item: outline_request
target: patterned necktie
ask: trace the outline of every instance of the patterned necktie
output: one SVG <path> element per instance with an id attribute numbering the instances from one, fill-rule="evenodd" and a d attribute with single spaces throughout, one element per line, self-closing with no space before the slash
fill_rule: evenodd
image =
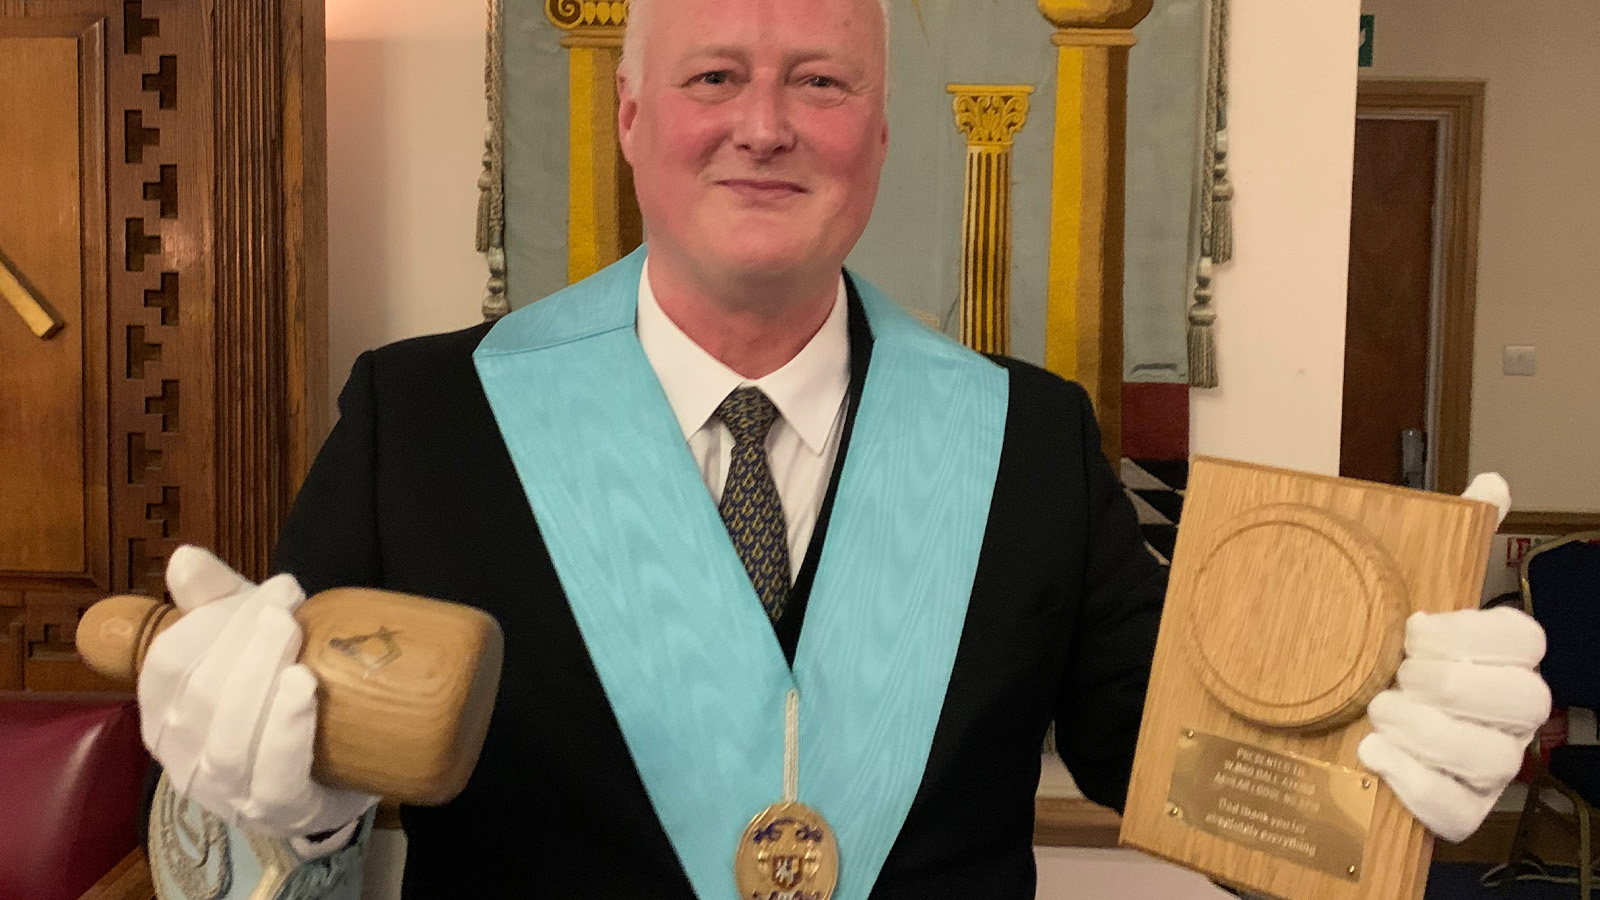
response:
<path id="1" fill-rule="evenodd" d="M 734 390 L 715 411 L 735 439 L 726 480 L 718 510 L 766 613 L 775 624 L 781 618 L 790 585 L 790 568 L 785 517 L 765 449 L 765 440 L 779 413 L 770 399 L 755 387 Z"/>

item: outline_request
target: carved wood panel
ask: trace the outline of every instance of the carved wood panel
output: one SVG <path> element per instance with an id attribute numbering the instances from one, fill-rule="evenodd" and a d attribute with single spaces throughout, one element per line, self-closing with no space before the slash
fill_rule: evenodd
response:
<path id="1" fill-rule="evenodd" d="M 107 201 L 114 249 L 108 278 L 111 342 L 111 448 L 113 590 L 161 594 L 164 560 L 180 541 L 212 544 L 208 456 L 213 446 L 211 400 L 212 316 L 205 249 L 210 228 L 208 155 L 210 75 L 200 5 L 172 0 L 123 0 L 106 5 L 111 33 L 107 91 L 111 128 Z"/>
<path id="2" fill-rule="evenodd" d="M 0 571 L 70 578 L 91 576 L 91 551 L 105 518 L 85 508 L 84 497 L 95 483 L 93 456 L 104 453 L 87 434 L 82 411 L 94 386 L 85 383 L 85 366 L 98 351 L 86 330 L 85 307 L 98 302 L 85 294 L 82 275 L 88 261 L 82 239 L 91 215 L 79 191 L 82 162 L 94 158 L 82 135 L 87 123 L 80 121 L 79 68 L 92 68 L 97 60 L 97 37 L 88 21 L 56 18 L 22 32 L 0 33 L 0 257 L 21 291 L 10 289 L 0 316 L 0 440 L 6 447 L 0 462 Z M 46 335 L 29 328 L 22 314 L 29 305 L 46 308 L 62 328 Z"/>
<path id="3" fill-rule="evenodd" d="M 0 691 L 23 690 L 25 649 L 23 617 L 25 610 L 21 593 L 13 591 L 0 591 Z"/>
<path id="4" fill-rule="evenodd" d="M 63 326 L 42 339 L 9 321 L 0 323 L 0 352 L 5 359 L 0 386 L 0 549 L 0 688 L 16 689 L 51 683 L 72 689 L 106 689 L 112 685 L 85 672 L 61 641 L 70 639 L 80 603 L 101 595 L 112 586 L 111 513 L 107 431 L 109 417 L 106 186 L 106 23 L 90 3 L 55 3 L 42 16 L 0 16 L 0 144 L 0 253 L 8 253 L 14 271 Z"/>
<path id="5" fill-rule="evenodd" d="M 0 688 L 99 689 L 107 686 L 81 668 L 70 647 L 80 610 L 109 592 L 162 593 L 165 560 L 180 542 L 209 546 L 252 578 L 265 576 L 270 548 L 294 491 L 326 430 L 322 3 L 274 0 L 0 0 L 0 39 L 44 35 L 76 41 L 78 78 L 78 95 L 65 100 L 79 109 L 77 174 L 16 186 L 12 192 L 43 209 L 71 208 L 79 201 L 76 248 L 53 242 L 76 292 L 52 286 L 68 325 L 54 338 L 82 352 L 53 370 L 17 367 L 31 380 L 57 387 L 50 414 L 0 421 L 0 455 L 30 446 L 41 463 L 81 474 L 81 485 L 52 473 L 35 477 L 63 496 L 41 496 L 27 520 L 17 500 L 0 490 L 0 516 L 33 534 L 39 521 L 77 536 L 77 542 L 53 540 L 52 553 L 10 560 L 0 549 Z M 36 214 L 7 208 L 0 200 L 0 238 Z M 30 128 L 38 97 L 26 95 L 14 120 Z M 73 154 L 36 146 L 45 171 Z M 20 376 L 0 382 L 0 400 L 25 388 Z M 81 433 L 54 435 L 48 422 L 79 423 Z"/>

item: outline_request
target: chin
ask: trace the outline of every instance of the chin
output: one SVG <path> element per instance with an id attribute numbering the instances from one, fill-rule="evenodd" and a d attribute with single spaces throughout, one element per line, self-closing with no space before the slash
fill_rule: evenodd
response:
<path id="1" fill-rule="evenodd" d="M 729 233 L 726 241 L 717 252 L 727 269 L 738 273 L 746 280 L 766 280 L 798 274 L 814 267 L 817 258 L 816 246 L 813 242 L 797 239 L 792 235 L 764 235 L 736 229 Z"/>

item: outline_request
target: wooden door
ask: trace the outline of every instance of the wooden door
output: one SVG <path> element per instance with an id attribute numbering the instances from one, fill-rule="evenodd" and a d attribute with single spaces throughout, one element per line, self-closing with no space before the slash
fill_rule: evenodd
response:
<path id="1" fill-rule="evenodd" d="M 262 577 L 281 517 L 325 428 L 325 225 L 323 173 L 322 4 L 314 0 L 0 0 L 0 265 L 8 302 L 0 303 L 0 690 L 93 690 L 119 687 L 86 670 L 72 649 L 81 610 L 113 591 L 162 594 L 165 558 L 181 542 L 205 544 L 252 577 Z M 22 314 L 45 309 L 56 320 L 54 329 L 31 329 Z"/>
<path id="2" fill-rule="evenodd" d="M 1402 484 L 1401 433 L 1409 428 L 1429 432 L 1429 386 L 1439 123 L 1430 119 L 1359 118 L 1356 125 L 1340 469 L 1343 476 L 1394 484 Z"/>

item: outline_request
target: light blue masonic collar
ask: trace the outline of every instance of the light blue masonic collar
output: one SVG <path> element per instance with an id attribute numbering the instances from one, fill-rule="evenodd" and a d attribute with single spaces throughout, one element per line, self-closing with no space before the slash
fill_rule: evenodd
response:
<path id="1" fill-rule="evenodd" d="M 649 797 L 699 898 L 734 900 L 734 852 L 750 818 L 783 795 L 785 695 L 796 686 L 800 695 L 800 799 L 832 822 L 840 847 L 839 900 L 866 899 L 920 786 L 963 626 L 991 501 L 1006 419 L 1008 381 L 1003 369 L 922 326 L 868 284 L 854 277 L 874 337 L 873 350 L 794 664 L 790 670 L 633 329 L 644 250 L 506 318 L 491 329 L 474 355 L 479 376 L 572 610 Z"/>

